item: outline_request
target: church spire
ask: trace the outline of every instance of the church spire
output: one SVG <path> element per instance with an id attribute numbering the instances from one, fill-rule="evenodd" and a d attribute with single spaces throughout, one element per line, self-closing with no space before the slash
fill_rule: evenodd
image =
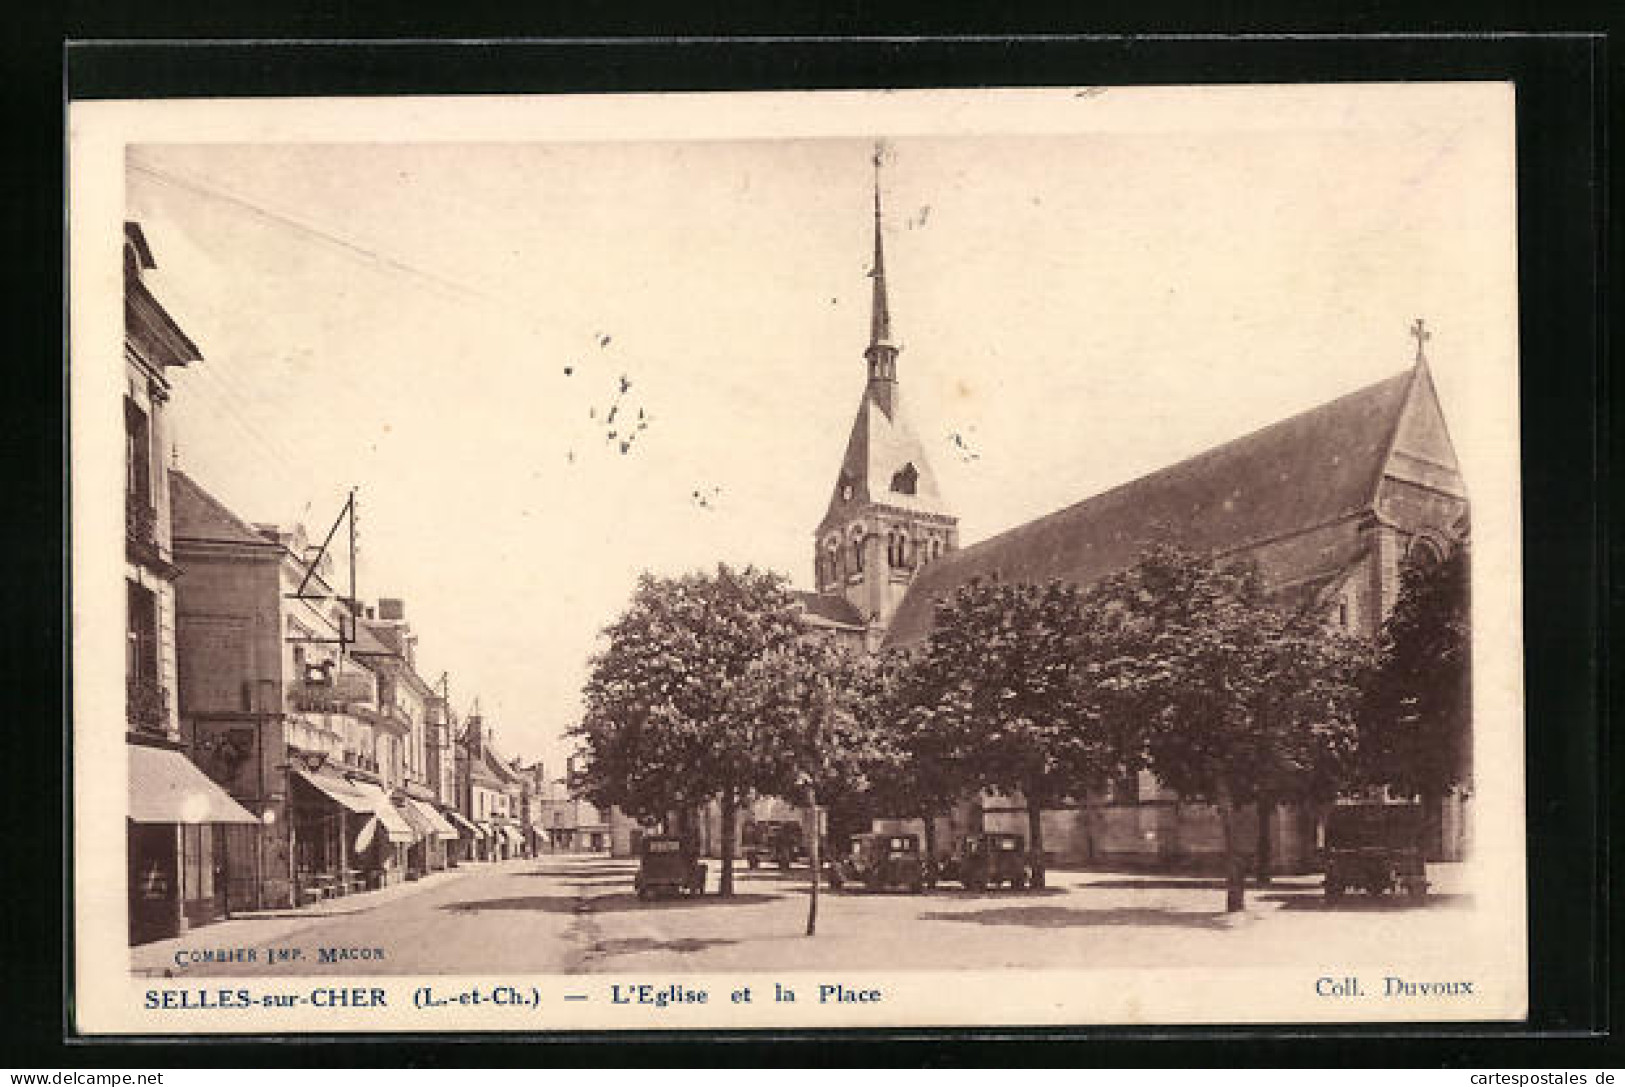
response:
<path id="1" fill-rule="evenodd" d="M 874 253 L 871 271 L 872 292 L 871 337 L 866 352 L 870 388 L 889 416 L 892 412 L 895 396 L 897 346 L 892 342 L 889 306 L 884 267 L 883 226 L 880 174 L 884 156 L 884 145 L 877 142 L 872 162 L 875 170 L 874 185 Z"/>

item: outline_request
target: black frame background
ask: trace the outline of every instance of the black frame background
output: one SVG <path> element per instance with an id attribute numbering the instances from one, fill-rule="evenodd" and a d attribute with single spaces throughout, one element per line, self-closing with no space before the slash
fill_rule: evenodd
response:
<path id="1" fill-rule="evenodd" d="M 1620 603 L 1604 575 L 1611 548 L 1605 478 L 1616 441 L 1607 425 L 1605 265 L 1606 94 L 1612 75 L 1602 35 L 1573 34 L 1232 37 L 679 38 L 542 40 L 451 44 L 437 41 L 249 42 L 114 41 L 62 43 L 62 38 L 156 34 L 149 13 L 110 7 L 98 17 L 11 38 L 3 53 L 6 74 L 44 77 L 13 87 L 3 106 L 20 155 L 0 175 L 8 191 L 11 297 L 26 303 L 6 326 L 16 354 L 6 456 L 18 509 L 56 509 L 63 536 L 27 532 L 4 583 L 6 657 L 29 727 L 13 729 L 20 765 L 33 768 L 8 794 L 16 865 L 42 893 L 59 873 L 62 899 L 15 895 L 5 994 L 9 1064 L 63 1067 L 232 1065 L 859 1064 L 1492 1065 L 1598 1060 L 1596 1032 L 1608 1023 L 1607 680 L 1604 610 Z M 66 359 L 62 311 L 31 303 L 43 285 L 63 291 L 63 121 L 67 99 L 1019 86 L 1101 84 L 1319 82 L 1512 79 L 1518 86 L 1518 181 L 1531 1006 L 1528 1025 L 1123 1029 L 699 1035 L 401 1036 L 266 1039 L 105 1042 L 72 1039 L 66 842 L 38 814 L 61 810 L 69 827 L 67 760 L 67 504 L 65 376 L 45 360 Z M 244 34 L 288 29 L 248 25 L 249 9 L 227 6 L 187 29 Z M 336 18 L 310 17 L 296 31 L 307 36 L 344 32 Z M 17 165 L 27 160 L 43 168 L 24 179 Z"/>

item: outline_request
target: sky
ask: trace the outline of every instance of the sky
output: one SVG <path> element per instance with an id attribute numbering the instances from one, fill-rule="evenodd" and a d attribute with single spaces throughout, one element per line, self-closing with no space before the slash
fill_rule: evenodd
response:
<path id="1" fill-rule="evenodd" d="M 589 656 L 643 569 L 668 575 L 725 561 L 777 569 L 810 588 L 813 540 L 864 384 L 872 230 L 873 138 L 885 138 L 886 257 L 902 394 L 967 544 L 1407 368 L 1416 354 L 1410 322 L 1427 319 L 1429 360 L 1474 503 L 1506 482 L 1488 468 L 1516 440 L 1506 421 L 1516 370 L 1510 95 L 1422 87 L 1375 103 L 1357 87 L 1283 99 L 1269 91 L 1121 91 L 1070 97 L 1067 131 L 946 132 L 927 124 L 808 138 L 625 137 L 470 142 L 393 135 L 389 142 L 133 142 L 126 153 L 125 214 L 141 222 L 158 264 L 148 281 L 205 355 L 173 378 L 174 461 L 245 519 L 326 530 L 352 485 L 359 489 L 360 595 L 403 597 L 427 678 L 447 672 L 459 712 L 476 698 L 507 752 L 561 768 Z M 957 432 L 978 455 L 967 459 L 949 439 Z"/>

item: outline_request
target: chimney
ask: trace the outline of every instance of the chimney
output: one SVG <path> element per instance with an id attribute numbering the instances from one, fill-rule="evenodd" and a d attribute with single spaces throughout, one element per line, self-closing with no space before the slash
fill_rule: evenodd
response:
<path id="1" fill-rule="evenodd" d="M 379 598 L 377 603 L 378 611 L 378 616 L 381 620 L 392 621 L 404 621 L 404 601 L 399 598 Z"/>

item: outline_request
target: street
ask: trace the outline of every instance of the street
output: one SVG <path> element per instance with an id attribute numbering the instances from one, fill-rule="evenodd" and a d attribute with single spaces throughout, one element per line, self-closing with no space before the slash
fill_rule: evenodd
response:
<path id="1" fill-rule="evenodd" d="M 1446 963 L 1469 941 L 1479 913 L 1460 892 L 1460 866 L 1430 865 L 1437 893 L 1424 905 L 1354 896 L 1332 907 L 1320 895 L 1318 875 L 1282 878 L 1266 889 L 1249 885 L 1245 914 L 1225 916 L 1222 884 L 1214 878 L 1053 870 L 1045 890 L 968 892 L 947 886 L 925 895 L 822 892 L 817 937 L 805 938 L 806 869 L 750 871 L 740 862 L 733 899 L 716 898 L 719 861 L 709 859 L 706 896 L 641 903 L 631 889 L 637 862 L 597 856 L 562 855 L 461 867 L 378 895 L 336 900 L 325 913 L 238 919 L 196 929 L 182 937 L 131 949 L 137 974 L 203 976 L 480 974 L 501 971 L 547 974 L 628 971 L 742 972 L 840 967 L 846 969 L 1236 967 L 1304 964 L 1304 948 L 1314 948 L 1316 963 L 1392 962 L 1398 948 L 1410 963 Z M 197 962 L 211 952 L 248 950 L 253 961 Z M 297 962 L 271 963 L 270 948 L 298 948 Z"/>

